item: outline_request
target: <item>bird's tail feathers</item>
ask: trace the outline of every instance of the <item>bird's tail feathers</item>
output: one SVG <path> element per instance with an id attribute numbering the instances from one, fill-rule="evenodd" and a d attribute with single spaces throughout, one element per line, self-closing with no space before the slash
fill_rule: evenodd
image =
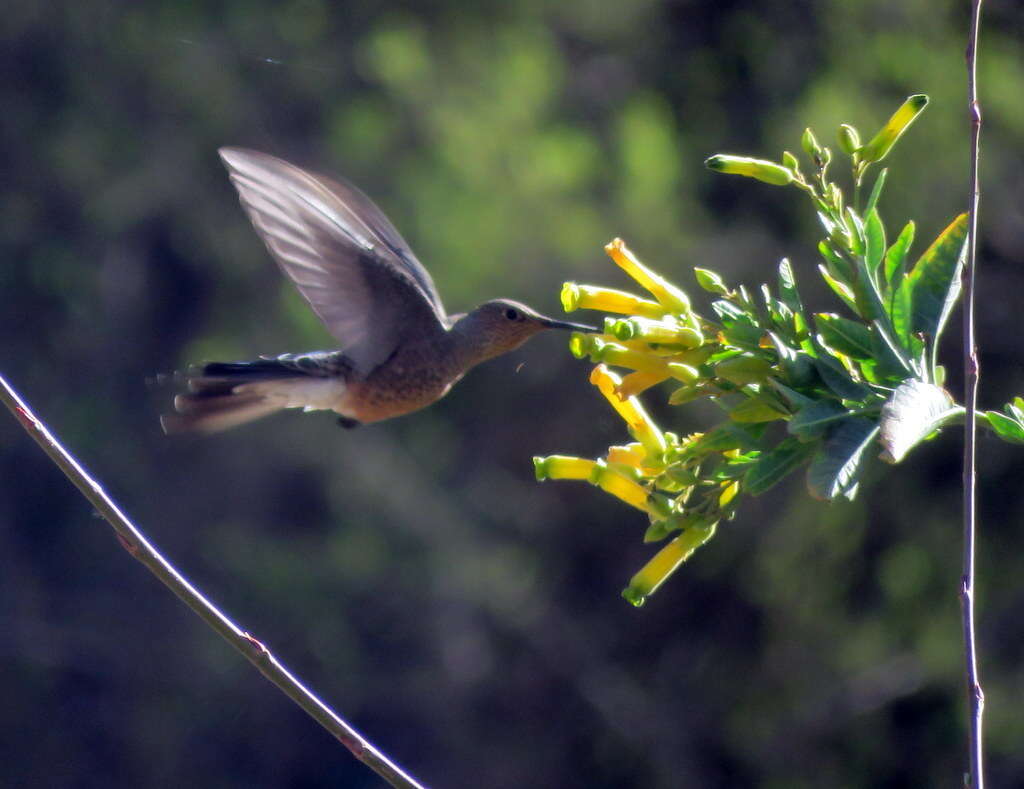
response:
<path id="1" fill-rule="evenodd" d="M 187 375 L 187 393 L 177 395 L 174 400 L 175 413 L 163 414 L 160 419 L 164 432 L 170 434 L 191 432 L 210 433 L 222 431 L 269 415 L 288 406 L 279 398 L 271 397 L 260 391 L 261 387 L 248 385 L 266 381 L 274 381 L 296 377 L 296 371 L 275 359 L 260 359 L 252 362 L 221 362 L 209 363 Z"/>
<path id="2" fill-rule="evenodd" d="M 176 396 L 174 402 L 175 412 L 161 415 L 160 420 L 165 434 L 173 434 L 189 432 L 210 433 L 222 431 L 269 415 L 283 408 L 282 404 L 256 394 L 228 394 L 221 395 L 208 395 L 186 394 Z"/>

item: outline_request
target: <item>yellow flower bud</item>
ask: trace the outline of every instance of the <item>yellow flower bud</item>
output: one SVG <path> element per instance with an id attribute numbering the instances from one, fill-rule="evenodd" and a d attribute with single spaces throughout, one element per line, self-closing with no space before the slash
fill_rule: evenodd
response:
<path id="1" fill-rule="evenodd" d="M 705 161 L 705 165 L 712 170 L 728 174 L 735 174 L 753 178 L 769 184 L 784 186 L 790 184 L 794 178 L 794 173 L 787 167 L 770 161 L 738 156 L 720 154 L 710 157 Z"/>
<path id="2" fill-rule="evenodd" d="M 863 162 L 875 162 L 883 160 L 899 138 L 912 123 L 928 103 L 928 96 L 921 94 L 908 97 L 905 101 L 870 142 L 858 151 Z"/>

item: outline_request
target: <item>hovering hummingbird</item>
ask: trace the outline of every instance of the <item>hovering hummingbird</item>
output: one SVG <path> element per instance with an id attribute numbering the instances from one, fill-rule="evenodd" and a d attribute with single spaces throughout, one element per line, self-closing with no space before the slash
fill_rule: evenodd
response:
<path id="1" fill-rule="evenodd" d="M 216 432 L 289 408 L 335 411 L 344 427 L 378 421 L 416 411 L 440 399 L 473 366 L 517 348 L 535 334 L 547 329 L 597 331 L 592 327 L 555 320 L 513 300 L 499 299 L 485 302 L 469 313 L 447 315 L 431 277 L 382 211 L 352 184 L 307 171 L 276 157 L 247 149 L 227 147 L 219 151 L 251 221 L 270 253 L 341 346 L 340 350 L 288 354 L 249 361 L 208 363 L 187 374 L 188 392 L 174 397 L 175 412 L 160 417 L 165 432 Z"/>

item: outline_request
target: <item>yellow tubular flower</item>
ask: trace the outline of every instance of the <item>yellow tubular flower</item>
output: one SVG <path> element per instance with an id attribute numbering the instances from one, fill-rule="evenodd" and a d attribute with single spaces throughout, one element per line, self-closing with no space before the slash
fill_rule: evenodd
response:
<path id="1" fill-rule="evenodd" d="M 659 373 L 636 371 L 625 376 L 616 391 L 620 398 L 626 398 L 638 395 L 644 391 L 668 379 L 668 374 L 663 375 Z"/>
<path id="2" fill-rule="evenodd" d="M 642 445 L 638 443 L 633 443 L 626 445 L 609 447 L 608 453 L 606 459 L 609 464 L 618 464 L 631 466 L 638 469 L 642 468 L 646 453 Z"/>
<path id="3" fill-rule="evenodd" d="M 700 378 L 700 374 L 698 370 L 687 364 L 679 362 L 669 362 L 667 366 L 670 376 L 685 383 L 692 383 L 696 381 Z"/>
<path id="4" fill-rule="evenodd" d="M 536 478 L 540 481 L 548 479 L 566 479 L 589 480 L 597 465 L 595 461 L 578 457 L 554 455 L 546 457 L 535 456 L 533 460 Z"/>
<path id="5" fill-rule="evenodd" d="M 699 547 L 714 535 L 716 523 L 708 526 L 688 528 L 661 549 L 631 580 L 628 587 L 622 593 L 623 597 L 635 606 L 641 606 L 679 566 Z"/>
<path id="6" fill-rule="evenodd" d="M 624 367 L 665 377 L 670 375 L 667 363 L 661 358 L 645 351 L 631 350 L 614 342 L 599 344 L 595 343 L 595 347 L 591 354 L 591 359 L 596 362 L 602 362 L 610 365 Z"/>
<path id="7" fill-rule="evenodd" d="M 681 325 L 671 318 L 656 321 L 640 317 L 616 320 L 606 319 L 605 331 L 621 340 L 641 340 L 651 343 L 676 345 L 688 349 L 696 348 L 703 344 L 704 339 L 700 331 L 686 325 Z"/>
<path id="8" fill-rule="evenodd" d="M 621 379 L 602 364 L 594 368 L 589 381 L 596 386 L 626 423 L 632 435 L 643 444 L 649 454 L 659 458 L 667 448 L 664 436 L 651 419 L 642 405 L 636 397 L 620 398 L 616 391 L 621 384 Z"/>
<path id="9" fill-rule="evenodd" d="M 594 485 L 630 505 L 650 514 L 654 514 L 649 503 L 650 494 L 646 488 L 611 468 L 602 462 L 598 462 L 592 470 L 589 476 L 589 481 Z"/>
<path id="10" fill-rule="evenodd" d="M 566 282 L 561 292 L 561 300 L 565 313 L 580 309 L 589 309 L 629 315 L 639 315 L 652 318 L 660 318 L 668 312 L 666 308 L 656 302 L 619 290 L 578 284 L 573 282 Z"/>
<path id="11" fill-rule="evenodd" d="M 690 312 L 690 301 L 687 294 L 642 264 L 626 246 L 622 239 L 617 238 L 605 246 L 605 251 L 613 260 L 617 264 L 653 295 L 659 303 L 674 313 L 684 314 Z"/>

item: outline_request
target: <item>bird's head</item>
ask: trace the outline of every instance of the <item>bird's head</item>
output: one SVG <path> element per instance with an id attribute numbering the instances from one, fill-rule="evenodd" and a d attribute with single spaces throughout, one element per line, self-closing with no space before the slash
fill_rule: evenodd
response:
<path id="1" fill-rule="evenodd" d="M 484 303 L 458 320 L 453 330 L 463 335 L 464 341 L 475 349 L 479 361 L 495 357 L 518 348 L 535 334 L 548 329 L 574 330 L 588 332 L 598 331 L 594 327 L 557 320 L 542 315 L 522 303 L 504 299 L 496 299 Z"/>

